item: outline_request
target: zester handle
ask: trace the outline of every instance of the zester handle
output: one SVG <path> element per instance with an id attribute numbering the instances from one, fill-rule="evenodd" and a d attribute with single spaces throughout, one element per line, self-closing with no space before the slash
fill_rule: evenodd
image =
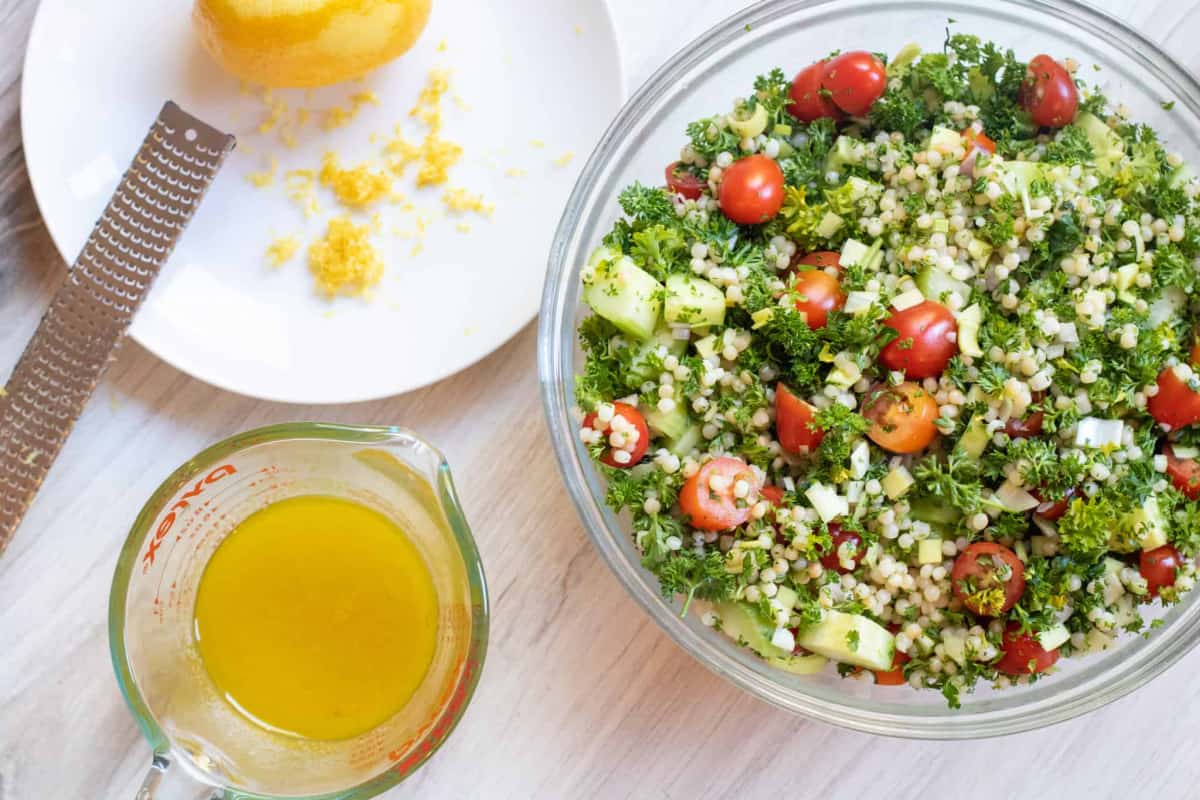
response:
<path id="1" fill-rule="evenodd" d="M 36 330 L 0 396 L 0 554 L 5 549 L 70 431 L 96 387 L 134 315 L 236 140 L 204 123 L 168 101 L 163 108 Z"/>

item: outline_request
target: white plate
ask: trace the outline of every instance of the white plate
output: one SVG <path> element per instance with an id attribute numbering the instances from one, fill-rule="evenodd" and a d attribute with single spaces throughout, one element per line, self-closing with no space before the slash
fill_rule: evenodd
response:
<path id="1" fill-rule="evenodd" d="M 352 123 L 327 133 L 314 121 L 297 133 L 295 149 L 256 129 L 267 115 L 260 99 L 245 93 L 205 55 L 191 32 L 189 0 L 42 0 L 30 38 L 23 77 L 22 114 L 24 147 L 32 186 L 49 231 L 67 263 L 73 262 L 118 179 L 166 98 L 239 138 L 239 144 L 134 322 L 130 335 L 164 360 L 208 383 L 264 399 L 308 403 L 353 402 L 409 391 L 446 377 L 487 355 L 516 333 L 536 312 L 552 232 L 580 166 L 622 101 L 623 83 L 615 34 L 603 0 L 435 0 L 429 26 L 413 51 L 364 80 L 313 92 L 276 92 L 292 109 L 342 106 L 353 91 L 372 90 L 382 102 L 364 106 Z M 452 96 L 445 97 L 443 136 L 465 149 L 447 184 L 465 188 L 495 204 L 494 218 L 463 216 L 471 231 L 457 231 L 458 217 L 432 223 L 419 256 L 400 234 L 414 228 L 413 218 L 394 205 L 381 206 L 383 226 L 375 238 L 388 267 L 374 298 L 324 299 L 314 291 L 303 251 L 277 271 L 266 266 L 265 248 L 275 236 L 295 234 L 306 243 L 322 233 L 335 205 L 322 195 L 322 214 L 309 218 L 283 193 L 282 173 L 290 167 L 315 167 L 326 149 L 337 149 L 345 166 L 378 154 L 396 122 L 404 121 L 407 138 L 419 140 L 424 131 L 407 117 L 431 67 L 452 69 Z M 398 185 L 419 208 L 439 208 L 440 188 L 415 189 L 411 170 Z M 256 188 L 245 176 L 264 168 L 270 151 L 281 165 L 274 187 Z"/>

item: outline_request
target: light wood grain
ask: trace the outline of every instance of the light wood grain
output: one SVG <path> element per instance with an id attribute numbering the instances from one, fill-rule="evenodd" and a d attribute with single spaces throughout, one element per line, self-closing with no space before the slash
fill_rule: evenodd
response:
<path id="1" fill-rule="evenodd" d="M 131 798 L 150 754 L 123 705 L 108 662 L 106 598 L 117 550 L 140 504 L 169 471 L 206 444 L 248 427 L 298 418 L 407 425 L 441 444 L 451 461 L 485 559 L 494 604 L 492 645 L 478 693 L 459 730 L 430 764 L 388 798 L 624 797 L 661 798 L 793 796 L 831 798 L 1196 797 L 1200 783 L 1200 717 L 1187 713 L 1200 699 L 1198 652 L 1136 694 L 1082 719 L 1047 730 L 996 741 L 941 744 L 875 739 L 786 715 L 728 686 L 694 663 L 641 615 L 595 555 L 559 482 L 537 399 L 534 330 L 530 327 L 470 371 L 413 394 L 376 403 L 320 408 L 260 403 L 212 389 L 164 365 L 132 342 L 125 346 L 61 456 L 18 536 L 0 563 L 0 800 Z M 65 269 L 37 215 L 21 156 L 18 117 L 20 65 L 35 0 L 0 0 L 0 377 L 16 359 Z M 727 0 L 611 0 L 632 88 L 671 50 L 739 5 Z M 1193 43 L 1200 30 L 1197 2 L 1113 0 L 1104 7 L 1136 24 L 1193 68 L 1200 65 Z M 499 478 L 516 466 L 522 478 Z"/>

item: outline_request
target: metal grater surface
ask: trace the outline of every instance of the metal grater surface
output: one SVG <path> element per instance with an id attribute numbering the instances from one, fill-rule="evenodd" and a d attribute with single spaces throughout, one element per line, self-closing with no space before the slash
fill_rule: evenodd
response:
<path id="1" fill-rule="evenodd" d="M 4 551 L 70 431 L 91 396 L 137 310 L 235 142 L 233 137 L 208 126 L 169 101 L 163 108 L 48 309 L 0 395 L 0 554 Z"/>

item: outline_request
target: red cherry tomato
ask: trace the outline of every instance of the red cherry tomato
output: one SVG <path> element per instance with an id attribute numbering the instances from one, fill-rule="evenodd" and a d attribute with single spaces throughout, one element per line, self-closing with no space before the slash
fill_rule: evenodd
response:
<path id="1" fill-rule="evenodd" d="M 840 253 L 832 251 L 817 251 L 793 258 L 792 262 L 790 266 L 794 269 L 798 266 L 809 266 L 823 270 L 832 267 L 841 273 Z"/>
<path id="2" fill-rule="evenodd" d="M 1066 490 L 1061 498 L 1053 500 L 1047 499 L 1040 491 L 1035 489 L 1029 492 L 1039 501 L 1039 505 L 1034 509 L 1034 514 L 1049 521 L 1059 520 L 1068 510 L 1071 502 L 1078 491 L 1072 486 Z"/>
<path id="3" fill-rule="evenodd" d="M 701 530 L 718 531 L 730 529 L 746 522 L 750 514 L 750 503 L 736 496 L 734 486 L 741 479 L 750 484 L 751 492 L 749 496 L 757 493 L 758 485 L 757 479 L 746 463 L 734 457 L 718 457 L 706 463 L 690 478 L 683 485 L 678 500 L 679 507 L 689 518 L 691 526 Z M 713 478 L 718 478 L 718 486 L 713 486 Z"/>
<path id="4" fill-rule="evenodd" d="M 894 387 L 880 387 L 869 394 L 863 408 L 862 415 L 874 424 L 867 432 L 868 437 L 881 447 L 894 453 L 903 454 L 916 452 L 928 446 L 938 433 L 935 423 L 939 410 L 936 400 L 917 383 L 906 382 Z"/>
<path id="5" fill-rule="evenodd" d="M 1034 123 L 1040 126 L 1059 128 L 1071 123 L 1075 118 L 1078 107 L 1078 93 L 1073 79 L 1068 71 L 1050 56 L 1043 54 L 1037 56 L 1029 63 L 1025 80 L 1021 87 L 1020 102 L 1030 113 Z"/>
<path id="6" fill-rule="evenodd" d="M 951 573 L 952 590 L 968 609 L 980 616 L 994 617 L 1009 611 L 1019 600 L 1025 588 L 1024 565 L 1011 549 L 999 544 L 990 542 L 978 542 L 970 545 L 956 557 Z"/>
<path id="7" fill-rule="evenodd" d="M 1166 445 L 1163 452 L 1167 460 L 1167 473 L 1177 489 L 1191 500 L 1200 499 L 1200 463 L 1191 458 L 1180 458 L 1176 457 L 1171 446 Z"/>
<path id="8" fill-rule="evenodd" d="M 782 507 L 785 490 L 781 487 L 773 485 L 765 485 L 760 491 L 760 497 L 770 502 L 772 506 L 777 508 Z"/>
<path id="9" fill-rule="evenodd" d="M 973 127 L 969 127 L 960 133 L 964 141 L 964 145 L 967 150 L 969 155 L 972 150 L 985 152 L 993 155 L 996 151 L 996 143 L 982 131 L 976 131 Z"/>
<path id="10" fill-rule="evenodd" d="M 820 557 L 820 562 L 825 569 L 844 574 L 853 572 L 859 562 L 866 554 L 866 548 L 861 538 L 857 533 L 843 529 L 838 523 L 829 523 L 829 530 L 832 544 L 830 550 Z M 851 565 L 848 569 L 842 564 L 838 553 L 844 544 L 851 553 L 850 561 Z"/>
<path id="11" fill-rule="evenodd" d="M 903 371 L 906 377 L 913 380 L 939 376 L 959 349 L 955 339 L 957 335 L 957 324 L 953 315 L 946 307 L 934 301 L 926 300 L 919 304 L 893 313 L 884 324 L 898 332 L 898 336 L 882 349 L 879 360 L 889 369 Z"/>
<path id="12" fill-rule="evenodd" d="M 724 172 L 719 190 L 719 206 L 728 218 L 741 224 L 760 224 L 773 218 L 781 209 L 784 197 L 784 176 L 776 161 L 764 155 L 752 155 L 735 162 Z"/>
<path id="13" fill-rule="evenodd" d="M 1002 656 L 995 666 L 998 671 L 1011 675 L 1026 675 L 1044 672 L 1056 663 L 1060 655 L 1058 648 L 1046 652 L 1033 634 L 1021 633 L 1019 624 L 1011 622 L 1007 625 L 1002 641 Z"/>
<path id="14" fill-rule="evenodd" d="M 882 96 L 886 88 L 886 68 L 880 59 L 867 51 L 849 51 L 830 59 L 825 65 L 821 85 L 829 94 L 829 99 L 839 108 L 852 116 L 860 117 L 867 114 L 876 100 Z"/>
<path id="15" fill-rule="evenodd" d="M 667 166 L 665 171 L 666 183 L 670 190 L 688 199 L 698 199 L 707 187 L 707 183 L 696 175 L 686 170 L 681 162 L 675 162 Z"/>
<path id="16" fill-rule="evenodd" d="M 895 650 L 892 663 L 892 669 L 887 671 L 873 670 L 876 685 L 894 686 L 904 685 L 907 681 L 904 675 L 903 666 L 911 660 L 910 656 L 906 653 Z"/>
<path id="17" fill-rule="evenodd" d="M 810 269 L 796 273 L 792 287 L 795 298 L 795 309 L 805 315 L 807 326 L 815 330 L 825 327 L 828 321 L 828 314 L 832 311 L 839 310 L 845 305 L 846 295 L 842 290 L 838 279 L 819 269 Z"/>
<path id="18" fill-rule="evenodd" d="M 1157 380 L 1158 393 L 1147 400 L 1147 409 L 1156 421 L 1176 429 L 1192 424 L 1200 420 L 1200 395 L 1189 386 L 1178 374 L 1175 368 L 1168 367 L 1161 372 Z"/>
<path id="19" fill-rule="evenodd" d="M 811 122 L 817 119 L 826 117 L 840 119 L 844 116 L 838 106 L 831 101 L 826 92 L 822 91 L 822 83 L 826 65 L 826 61 L 818 61 L 798 73 L 793 80 L 789 93 L 792 102 L 786 108 L 790 114 L 803 122 Z"/>
<path id="20" fill-rule="evenodd" d="M 812 424 L 817 410 L 808 403 L 795 395 L 783 384 L 779 383 L 776 387 L 775 403 L 776 409 L 776 428 L 779 442 L 785 452 L 799 454 L 813 451 L 819 446 L 826 432 Z"/>
<path id="21" fill-rule="evenodd" d="M 629 468 L 638 464 L 647 451 L 650 441 L 650 435 L 643 415 L 634 407 L 621 402 L 614 402 L 614 422 L 618 416 L 633 426 L 633 432 L 627 431 L 621 434 L 627 442 L 620 448 L 615 448 L 609 444 L 600 459 L 606 465 L 617 468 Z M 610 442 L 610 437 L 614 432 L 612 428 L 613 422 L 599 424 L 597 415 L 593 412 L 587 415 L 583 421 L 583 427 L 597 430 L 604 434 L 605 440 Z M 618 461 L 616 455 L 619 450 L 628 454 L 628 460 L 624 462 Z M 636 433 L 631 442 L 631 433 Z"/>
<path id="22" fill-rule="evenodd" d="M 1151 597 L 1158 597 L 1161 588 L 1174 586 L 1176 579 L 1176 572 L 1183 562 L 1181 555 L 1172 545 L 1168 544 L 1149 551 L 1143 551 L 1140 556 L 1139 572 L 1146 579 L 1148 586 L 1148 592 Z"/>

